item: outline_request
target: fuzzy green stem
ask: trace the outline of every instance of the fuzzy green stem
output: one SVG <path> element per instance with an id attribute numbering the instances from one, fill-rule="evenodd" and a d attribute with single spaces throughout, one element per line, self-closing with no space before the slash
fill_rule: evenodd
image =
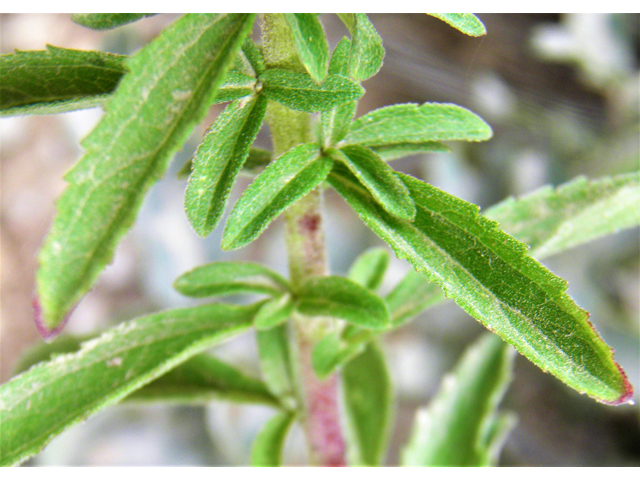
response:
<path id="1" fill-rule="evenodd" d="M 333 375 L 322 381 L 316 377 L 312 367 L 311 358 L 312 349 L 331 323 L 331 319 L 296 316 L 292 320 L 291 337 L 293 368 L 296 376 L 301 420 L 309 447 L 311 462 L 316 465 L 333 466 L 345 465 L 345 448 L 340 419 L 338 396 L 338 375 Z M 294 289 L 311 276 L 328 275 L 325 241 L 322 225 L 322 189 L 317 188 L 288 209 L 285 213 L 286 223 L 285 231 L 291 281 Z M 304 70 L 297 56 L 290 29 L 282 14 L 264 14 L 261 24 L 265 63 L 270 68 L 286 68 L 299 71 Z M 309 114 L 293 111 L 272 101 L 268 108 L 267 119 L 272 135 L 274 156 L 278 156 L 293 147 L 310 140 L 311 118 Z"/>

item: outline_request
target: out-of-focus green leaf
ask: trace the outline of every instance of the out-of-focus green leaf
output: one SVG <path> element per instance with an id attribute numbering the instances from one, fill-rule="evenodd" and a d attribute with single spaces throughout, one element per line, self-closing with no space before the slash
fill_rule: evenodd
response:
<path id="1" fill-rule="evenodd" d="M 277 273 L 260 264 L 245 262 L 216 262 L 203 265 L 185 273 L 175 280 L 173 286 L 176 290 L 184 295 L 192 297 L 201 297 L 236 294 L 241 293 L 261 293 L 278 296 L 288 291 L 290 287 L 287 281 Z"/>
<path id="2" fill-rule="evenodd" d="M 387 308 L 382 299 L 364 287 L 344 277 L 332 276 L 313 277 L 304 282 L 297 292 L 298 296 L 297 310 L 303 314 L 311 316 L 326 316 L 344 320 L 353 324 L 373 329 L 385 329 L 390 323 Z"/>
<path id="3" fill-rule="evenodd" d="M 260 467 L 273 467 L 280 466 L 283 446 L 287 433 L 295 418 L 294 414 L 290 412 L 279 412 L 267 422 L 263 428 L 256 437 L 254 441 L 251 453 L 251 466 Z"/>
<path id="4" fill-rule="evenodd" d="M 147 17 L 157 15 L 154 13 L 77 13 L 75 14 L 71 14 L 72 21 L 85 27 L 95 30 L 106 30 L 116 28 L 139 20 Z"/>
<path id="5" fill-rule="evenodd" d="M 261 367 L 264 379 L 269 389 L 281 402 L 288 410 L 296 409 L 297 401 L 295 395 L 295 390 L 293 376 L 291 369 L 291 355 L 288 337 L 288 328 L 287 324 L 283 324 L 268 330 L 256 330 L 256 337 Z"/>
<path id="6" fill-rule="evenodd" d="M 329 147 L 341 140 L 347 134 L 350 123 L 355 113 L 357 102 L 353 101 L 344 104 L 322 113 L 321 117 L 322 137 L 324 146 Z M 329 67 L 329 75 L 340 75 L 346 77 L 349 75 L 349 56 L 351 47 L 351 43 L 347 38 L 343 38 L 337 45 L 332 55 Z"/>
<path id="7" fill-rule="evenodd" d="M 228 102 L 235 100 L 254 94 L 255 90 L 256 78 L 244 74 L 236 71 L 230 71 L 227 75 L 224 83 L 220 86 L 212 103 L 213 104 Z"/>
<path id="8" fill-rule="evenodd" d="M 288 207 L 319 185 L 327 176 L 331 168 L 332 163 L 330 159 L 320 156 L 319 147 L 315 144 L 304 144 L 290 150 L 271 163 L 254 181 L 245 191 L 234 207 L 227 221 L 222 240 L 222 248 L 226 250 L 237 249 L 253 241 L 269 224 L 273 220 Z"/>
<path id="9" fill-rule="evenodd" d="M 329 51 L 324 30 L 321 23 L 316 14 L 310 13 L 289 13 L 284 14 L 293 34 L 294 41 L 300 60 L 313 80 L 319 83 L 323 81 L 327 72 L 327 65 L 329 57 Z"/>
<path id="10" fill-rule="evenodd" d="M 401 218 L 409 220 L 415 216 L 415 206 L 404 183 L 399 179 L 395 172 L 370 149 L 357 145 L 345 146 L 342 150 L 332 149 L 327 150 L 327 154 L 335 161 L 343 163 L 359 180 L 386 211 Z"/>
<path id="11" fill-rule="evenodd" d="M 364 94 L 364 90 L 355 82 L 346 77 L 339 75 L 330 75 L 320 84 L 315 83 L 308 74 L 281 69 L 267 69 L 259 78 L 262 84 L 262 93 L 268 98 L 278 102 L 294 110 L 312 113 L 330 110 L 335 107 L 358 99 Z"/>
<path id="12" fill-rule="evenodd" d="M 513 425 L 512 417 L 496 417 L 496 409 L 511 381 L 515 351 L 495 335 L 486 333 L 466 352 L 452 374 L 445 376 L 439 391 L 429 407 L 419 411 L 411 439 L 403 454 L 403 464 L 409 466 L 488 466 L 497 461 L 498 448 L 497 438 L 502 439 Z"/>
<path id="13" fill-rule="evenodd" d="M 0 465 L 16 464 L 41 450 L 53 437 L 74 424 L 118 401 L 200 352 L 250 327 L 254 316 L 261 303 L 248 306 L 237 306 L 218 304 L 169 311 L 134 319 L 106 332 L 96 339 L 84 343 L 78 352 L 54 356 L 51 361 L 38 364 L 0 387 L 0 422 L 2 429 L 0 440 Z"/>
<path id="14" fill-rule="evenodd" d="M 341 374 L 345 408 L 349 425 L 349 436 L 354 451 L 350 452 L 351 463 L 356 465 L 377 466 L 383 462 L 393 418 L 393 397 L 390 377 L 384 359 L 382 351 L 373 342 L 368 344 L 364 351 L 346 364 Z"/>
<path id="15" fill-rule="evenodd" d="M 320 340 L 315 346 L 312 352 L 312 366 L 316 375 L 321 379 L 326 378 L 338 368 L 363 351 L 366 345 L 365 341 L 350 342 L 342 338 L 341 332 L 333 332 Z M 375 335 L 373 331 L 368 330 L 371 334 L 372 339 Z"/>
<path id="16" fill-rule="evenodd" d="M 290 318 L 294 311 L 295 303 L 291 295 L 289 294 L 284 294 L 266 302 L 256 315 L 254 321 L 254 325 L 257 330 L 267 330 L 277 326 L 283 323 Z"/>
<path id="17" fill-rule="evenodd" d="M 553 274 L 532 258 L 526 255 L 526 246 L 501 231 L 495 223 L 479 215 L 477 207 L 406 175 L 399 174 L 409 189 L 417 209 L 416 219 L 410 223 L 385 212 L 351 174 L 337 164 L 329 177 L 330 182 L 354 209 L 368 226 L 393 248 L 399 258 L 405 258 L 430 280 L 436 283 L 467 312 L 504 339 L 543 370 L 548 371 L 570 386 L 605 403 L 616 404 L 627 402 L 633 390 L 621 368 L 613 359 L 612 351 L 596 332 L 585 311 L 579 308 L 566 293 L 566 282 Z"/>
<path id="18" fill-rule="evenodd" d="M 39 255 L 39 269 L 37 275 L 37 323 L 42 334 L 49 337 L 61 328 L 69 311 L 92 286 L 100 272 L 111 260 L 117 244 L 133 222 L 147 190 L 164 172 L 172 156 L 183 144 L 195 124 L 203 118 L 210 103 L 251 26 L 255 17 L 247 14 L 186 14 L 126 62 L 128 69 L 98 126 L 83 142 L 85 155 L 65 177 L 70 184 L 57 202 L 57 213 L 50 232 Z"/>
<path id="19" fill-rule="evenodd" d="M 205 237 L 214 229 L 224 212 L 228 197 L 238 174 L 249 153 L 250 147 L 259 132 L 267 107 L 267 100 L 259 94 L 244 101 L 240 100 L 231 103 L 216 120 L 211 129 L 205 136 L 194 156 L 192 171 L 185 193 L 185 210 L 190 223 L 198 235 Z"/>
<path id="20" fill-rule="evenodd" d="M 379 71 L 382 66 L 385 53 L 382 40 L 365 13 L 356 13 L 353 29 L 353 37 L 351 46 L 349 68 L 349 76 L 356 80 L 363 81 L 373 76 Z"/>
<path id="21" fill-rule="evenodd" d="M 61 48 L 47 45 L 47 49 L 40 51 L 17 51 L 11 54 L 0 55 L 0 117 L 27 114 L 52 114 L 93 107 L 102 105 L 111 95 L 126 72 L 125 56 L 93 51 L 84 51 Z"/>
<path id="22" fill-rule="evenodd" d="M 484 215 L 499 222 L 504 230 L 530 246 L 532 255 L 540 258 L 549 256 L 599 237 L 613 233 L 619 230 L 640 225 L 640 172 L 632 172 L 589 182 L 586 178 L 579 178 L 557 188 L 545 187 L 531 194 L 517 200 L 510 198 L 487 210 Z"/>
<path id="23" fill-rule="evenodd" d="M 403 278 L 385 298 L 390 314 L 393 327 L 398 327 L 414 316 L 431 306 L 445 299 L 442 289 L 436 284 L 428 282 L 423 275 L 413 270 L 407 273 Z"/>
<path id="24" fill-rule="evenodd" d="M 347 276 L 351 280 L 367 288 L 372 291 L 376 291 L 380 286 L 389 263 L 390 256 L 388 250 L 384 248 L 372 248 L 360 255 L 351 266 Z"/>
<path id="25" fill-rule="evenodd" d="M 412 104 L 401 104 L 380 108 L 358 118 L 351 124 L 349 133 L 338 145 L 358 144 L 372 148 L 405 146 L 409 144 L 423 144 L 427 142 L 454 141 L 460 140 L 469 141 L 479 141 L 486 140 L 492 136 L 492 130 L 483 120 L 468 110 L 456 105 L 436 103 L 426 103 L 422 105 Z"/>
<path id="26" fill-rule="evenodd" d="M 438 18 L 466 35 L 477 37 L 478 36 L 486 35 L 486 29 L 482 22 L 474 15 L 469 13 L 429 13 L 426 14 Z"/>

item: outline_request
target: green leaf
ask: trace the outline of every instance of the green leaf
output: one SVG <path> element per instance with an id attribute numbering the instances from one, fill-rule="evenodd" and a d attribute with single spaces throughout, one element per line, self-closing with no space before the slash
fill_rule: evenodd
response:
<path id="1" fill-rule="evenodd" d="M 219 88 L 212 104 L 224 103 L 242 98 L 250 95 L 255 94 L 256 78 L 244 74 L 236 71 L 229 71 L 225 79 L 225 81 Z"/>
<path id="2" fill-rule="evenodd" d="M 261 303 L 248 306 L 213 304 L 193 308 L 174 310 L 138 318 L 125 323 L 84 344 L 78 352 L 56 356 L 49 362 L 38 364 L 0 387 L 0 423 L 3 427 L 0 442 L 0 465 L 16 464 L 41 450 L 53 437 L 72 425 L 116 402 L 198 353 L 250 327 L 254 316 Z"/>
<path id="3" fill-rule="evenodd" d="M 224 212 L 228 197 L 238 174 L 249 153 L 249 148 L 256 138 L 266 111 L 267 101 L 262 95 L 249 97 L 246 101 L 238 100 L 230 104 L 217 119 L 205 136 L 194 156 L 192 171 L 185 193 L 185 210 L 190 223 L 198 235 L 205 237 L 214 229 Z"/>
<path id="4" fill-rule="evenodd" d="M 243 14 L 200 15 L 187 13 L 128 61 L 129 73 L 124 77 L 98 126 L 84 141 L 85 155 L 65 177 L 70 184 L 57 202 L 57 213 L 51 230 L 39 255 L 40 267 L 37 274 L 37 295 L 40 310 L 39 327 L 44 336 L 50 335 L 61 327 L 66 314 L 92 286 L 103 267 L 111 261 L 116 245 L 133 222 L 146 191 L 164 172 L 171 157 L 183 144 L 195 124 L 203 118 L 216 90 L 253 22 L 254 16 Z"/>
<path id="5" fill-rule="evenodd" d="M 426 14 L 438 18 L 466 35 L 477 37 L 478 36 L 486 35 L 486 29 L 482 22 L 474 15 L 469 13 L 429 13 Z"/>
<path id="6" fill-rule="evenodd" d="M 283 446 L 287 433 L 295 418 L 294 414 L 290 412 L 279 412 L 267 422 L 263 428 L 256 437 L 254 441 L 251 453 L 251 466 L 260 467 L 273 467 L 280 466 Z"/>
<path id="7" fill-rule="evenodd" d="M 261 172 L 271 161 L 272 153 L 271 151 L 259 148 L 251 147 L 249 150 L 249 154 L 242 167 L 241 173 L 245 173 L 254 176 Z M 184 165 L 176 174 L 176 178 L 186 178 L 191 174 L 192 168 L 192 160 L 188 160 Z"/>
<path id="8" fill-rule="evenodd" d="M 312 190 L 324 180 L 330 171 L 332 163 L 330 159 L 321 156 L 317 144 L 304 144 L 290 150 L 271 163 L 254 181 L 245 191 L 234 207 L 227 221 L 222 240 L 222 249 L 229 250 L 240 248 L 258 237 L 268 224 L 287 208 Z"/>
<path id="9" fill-rule="evenodd" d="M 331 149 L 326 152 L 334 161 L 343 163 L 359 180 L 386 211 L 395 216 L 409 220 L 415 216 L 415 207 L 406 187 L 396 174 L 394 170 L 383 161 L 370 149 L 357 145 L 351 145 L 339 150 Z"/>
<path id="10" fill-rule="evenodd" d="M 260 51 L 251 38 L 247 38 L 244 43 L 242 47 L 242 51 L 245 57 L 250 64 L 253 70 L 256 77 L 260 75 L 265 69 L 264 61 L 262 55 Z"/>
<path id="11" fill-rule="evenodd" d="M 282 104 L 291 109 L 311 113 L 329 110 L 335 107 L 358 99 L 364 94 L 364 90 L 354 81 L 340 75 L 329 75 L 319 86 L 307 74 L 281 69 L 268 69 L 258 78 L 262 83 L 262 93 L 268 98 Z"/>
<path id="12" fill-rule="evenodd" d="M 304 282 L 298 292 L 298 300 L 297 309 L 300 313 L 311 316 L 326 316 L 344 320 L 359 326 L 374 329 L 383 329 L 388 327 L 390 323 L 388 312 L 383 300 L 379 297 L 364 287 L 344 277 L 331 276 L 313 277 Z"/>
<path id="13" fill-rule="evenodd" d="M 510 198 L 491 208 L 485 212 L 485 216 L 498 221 L 503 229 L 530 246 L 532 255 L 542 258 L 549 256 L 599 237 L 640 224 L 640 172 L 634 172 L 589 182 L 585 177 L 576 179 L 555 189 L 545 187 L 527 196 L 517 200 Z"/>
<path id="14" fill-rule="evenodd" d="M 385 298 L 385 301 L 389 310 L 393 327 L 395 328 L 400 326 L 413 317 L 433 305 L 445 299 L 444 294 L 437 284 L 428 282 L 423 275 L 413 270 L 407 273 L 404 277 Z"/>
<path id="15" fill-rule="evenodd" d="M 260 330 L 256 331 L 256 337 L 261 367 L 265 381 L 272 394 L 279 398 L 282 405 L 289 410 L 295 409 L 297 405 L 293 376 L 291 369 L 291 355 L 288 337 L 287 323 L 268 330 Z"/>
<path id="16" fill-rule="evenodd" d="M 382 66 L 385 53 L 382 40 L 365 13 L 355 13 L 355 23 L 353 29 L 353 38 L 351 47 L 349 69 L 350 77 L 356 80 L 363 81 L 373 76 L 379 71 Z"/>
<path id="17" fill-rule="evenodd" d="M 463 140 L 468 141 L 479 141 L 486 140 L 492 136 L 492 130 L 483 120 L 468 110 L 452 104 L 426 103 L 422 105 L 412 104 L 400 104 L 381 108 L 373 111 L 355 120 L 351 125 L 349 133 L 340 143 L 345 145 L 356 144 L 373 148 L 387 147 L 410 144 L 422 144 L 426 142 Z"/>
<path id="18" fill-rule="evenodd" d="M 385 145 L 370 148 L 384 161 L 390 161 L 417 154 L 435 152 L 449 152 L 450 148 L 445 145 L 438 142 L 429 142 L 415 143 L 404 143 Z"/>
<path id="19" fill-rule="evenodd" d="M 404 221 L 385 212 L 351 174 L 341 168 L 334 168 L 329 180 L 369 227 L 392 247 L 399 258 L 405 258 L 431 281 L 435 282 L 467 312 L 501 337 L 542 369 L 551 373 L 570 386 L 605 403 L 616 404 L 627 402 L 632 393 L 632 388 L 621 369 L 614 361 L 611 349 L 605 344 L 589 321 L 587 312 L 579 308 L 566 293 L 566 283 L 526 254 L 526 246 L 499 230 L 497 224 L 479 215 L 477 207 L 406 175 L 400 174 L 415 201 L 417 212 L 414 222 Z"/>
<path id="20" fill-rule="evenodd" d="M 415 427 L 410 441 L 403 454 L 403 464 L 413 466 L 488 466 L 497 460 L 495 439 L 506 434 L 505 426 L 513 427 L 513 420 L 505 422 L 505 416 L 496 422 L 496 410 L 511 381 L 515 351 L 496 336 L 486 332 L 473 346 L 468 349 L 456 367 L 454 372 L 445 377 L 439 391 L 428 408 L 419 410 Z"/>
<path id="21" fill-rule="evenodd" d="M 291 29 L 295 45 L 300 59 L 305 68 L 314 81 L 319 82 L 323 81 L 326 75 L 329 56 L 328 46 L 324 30 L 316 14 L 308 13 L 285 13 L 284 15 Z"/>
<path id="22" fill-rule="evenodd" d="M 348 274 L 348 278 L 372 291 L 376 291 L 380 286 L 383 280 L 385 272 L 388 266 L 390 257 L 388 250 L 383 248 L 372 248 L 360 255 L 351 266 Z"/>
<path id="23" fill-rule="evenodd" d="M 206 354 L 199 354 L 126 397 L 125 401 L 140 402 L 173 402 L 181 404 L 206 404 L 212 401 L 217 400 L 245 403 L 258 403 L 279 407 L 279 400 L 273 396 L 263 382 L 249 376 L 232 366 Z"/>
<path id="24" fill-rule="evenodd" d="M 17 51 L 11 54 L 0 55 L 0 116 L 31 114 L 50 114 L 100 106 L 109 98 L 126 72 L 125 56 L 93 51 L 85 51 L 66 49 L 47 45 L 47 49 L 42 51 Z"/>
<path id="25" fill-rule="evenodd" d="M 370 343 L 362 353 L 347 363 L 342 372 L 342 380 L 345 409 L 349 426 L 349 436 L 355 449 L 350 455 L 352 459 L 351 464 L 370 466 L 378 466 L 383 462 L 391 428 L 393 423 L 393 398 L 390 376 L 386 366 L 382 352 L 374 343 Z"/>
<path id="26" fill-rule="evenodd" d="M 329 147 L 341 140 L 347 134 L 350 123 L 356 111 L 357 103 L 356 101 L 346 103 L 327 111 L 323 112 L 321 116 L 322 136 L 324 146 Z M 333 52 L 329 68 L 329 75 L 340 75 L 346 78 L 349 74 L 349 56 L 351 48 L 351 43 L 347 38 L 343 38 L 337 45 Z"/>
<path id="27" fill-rule="evenodd" d="M 336 13 L 336 14 L 352 35 L 355 27 L 356 19 L 356 18 L 354 13 Z"/>
<path id="28" fill-rule="evenodd" d="M 173 287 L 181 294 L 192 297 L 203 297 L 244 293 L 261 293 L 278 296 L 290 289 L 288 282 L 278 274 L 260 264 L 245 262 L 216 262 L 200 266 L 182 275 L 174 282 Z"/>
<path id="29" fill-rule="evenodd" d="M 146 17 L 158 15 L 154 13 L 77 13 L 75 14 L 71 14 L 72 21 L 85 27 L 96 30 L 106 30 L 115 28 L 137 21 Z"/>
<path id="30" fill-rule="evenodd" d="M 319 379 L 323 379 L 327 377 L 340 367 L 363 351 L 366 346 L 366 341 L 350 342 L 342 337 L 341 332 L 333 332 L 320 340 L 315 346 L 312 351 L 312 366 Z M 366 340 L 370 340 L 375 337 L 375 331 L 367 330 L 372 335 Z"/>
<path id="31" fill-rule="evenodd" d="M 285 294 L 267 301 L 258 312 L 254 320 L 254 325 L 257 330 L 267 330 L 277 326 L 283 323 L 290 318 L 294 311 L 295 303 L 291 295 L 289 294 Z"/>

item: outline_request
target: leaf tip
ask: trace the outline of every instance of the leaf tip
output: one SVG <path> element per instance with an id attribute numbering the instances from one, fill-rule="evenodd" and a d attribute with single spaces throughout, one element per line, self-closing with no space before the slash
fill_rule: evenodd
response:
<path id="1" fill-rule="evenodd" d="M 32 305 L 34 310 L 34 319 L 36 327 L 38 331 L 45 341 L 49 341 L 59 334 L 67 323 L 73 309 L 72 309 L 54 326 L 49 325 L 49 322 L 45 319 L 45 315 L 37 294 L 35 294 L 32 301 Z"/>
<path id="2" fill-rule="evenodd" d="M 621 376 L 622 382 L 623 391 L 621 395 L 616 399 L 612 401 L 608 401 L 602 400 L 602 404 L 603 403 L 614 406 L 625 404 L 634 405 L 635 403 L 632 398 L 634 393 L 634 389 L 627 377 L 624 371 L 619 364 L 615 363 L 616 368 L 619 370 Z"/>

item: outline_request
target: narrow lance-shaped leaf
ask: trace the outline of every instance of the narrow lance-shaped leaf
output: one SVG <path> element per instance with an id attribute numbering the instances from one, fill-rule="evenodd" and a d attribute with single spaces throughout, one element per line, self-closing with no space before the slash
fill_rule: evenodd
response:
<path id="1" fill-rule="evenodd" d="M 384 248 L 372 248 L 363 253 L 353 262 L 347 275 L 349 279 L 363 286 L 372 291 L 376 291 L 382 283 L 390 258 L 388 250 Z"/>
<path id="2" fill-rule="evenodd" d="M 242 98 L 250 95 L 255 94 L 256 78 L 244 74 L 236 71 L 229 71 L 223 84 L 219 88 L 212 104 L 224 103 Z"/>
<path id="3" fill-rule="evenodd" d="M 196 122 L 202 119 L 216 90 L 252 24 L 254 16 L 242 14 L 203 15 L 186 14 L 128 61 L 129 73 L 124 77 L 98 126 L 83 142 L 86 152 L 83 158 L 65 177 L 70 184 L 57 202 L 57 213 L 50 233 L 39 255 L 40 267 L 37 274 L 37 292 L 40 314 L 37 321 L 42 334 L 49 335 L 59 330 L 67 313 L 93 284 L 102 268 L 111 261 L 117 243 L 133 222 L 146 191 L 164 172 L 171 157 L 186 139 Z"/>
<path id="4" fill-rule="evenodd" d="M 403 454 L 403 464 L 409 466 L 490 466 L 496 462 L 498 450 L 493 442 L 502 436 L 489 430 L 501 425 L 502 434 L 513 427 L 513 417 L 497 417 L 496 410 L 511 381 L 515 351 L 495 335 L 486 332 L 473 346 L 468 349 L 456 367 L 454 372 L 444 378 L 440 389 L 428 408 L 419 410 L 411 439 Z M 496 424 L 498 418 L 502 419 Z"/>
<path id="5" fill-rule="evenodd" d="M 556 189 L 545 187 L 531 194 L 516 200 L 511 198 L 487 210 L 484 215 L 498 221 L 503 229 L 530 246 L 532 255 L 542 258 L 625 228 L 629 228 L 640 224 L 640 173 L 633 172 L 590 182 L 584 178 L 579 178 Z"/>
<path id="6" fill-rule="evenodd" d="M 216 226 L 224 212 L 228 197 L 238 174 L 249 153 L 250 147 L 257 135 L 266 112 L 267 100 L 259 94 L 246 100 L 239 100 L 230 104 L 216 120 L 211 129 L 206 135 L 194 155 L 192 171 L 185 193 L 185 208 L 188 219 L 198 235 L 207 236 Z"/>
<path id="7" fill-rule="evenodd" d="M 283 323 L 290 318 L 294 311 L 295 306 L 295 302 L 291 294 L 286 293 L 270 300 L 265 303 L 262 308 L 258 311 L 254 320 L 254 325 L 257 330 L 267 330 L 275 327 Z"/>
<path id="8" fill-rule="evenodd" d="M 290 412 L 279 412 L 267 422 L 263 428 L 258 434 L 254 440 L 251 453 L 251 466 L 260 467 L 273 467 L 280 466 L 281 462 L 282 450 L 287 433 L 295 418 L 294 414 Z"/>
<path id="9" fill-rule="evenodd" d="M 93 51 L 85 51 L 66 49 L 48 45 L 45 51 L 17 51 L 11 54 L 0 55 L 0 116 L 31 114 L 52 114 L 93 107 L 101 105 L 109 98 L 126 72 L 125 56 Z"/>
<path id="10" fill-rule="evenodd" d="M 260 264 L 245 262 L 216 262 L 197 267 L 185 273 L 175 280 L 173 286 L 176 290 L 184 295 L 192 297 L 202 297 L 243 293 L 262 293 L 272 295 L 279 295 L 289 290 L 289 284 L 282 276 Z"/>
<path id="11" fill-rule="evenodd" d="M 342 319 L 353 324 L 373 329 L 383 329 L 389 326 L 389 318 L 387 309 L 382 299 L 364 287 L 344 277 L 331 276 L 313 277 L 304 282 L 299 289 L 297 309 L 300 313 L 311 316 L 324 316 Z"/>
<path id="12" fill-rule="evenodd" d="M 316 14 L 308 13 L 291 13 L 289 14 L 284 14 L 292 32 L 295 45 L 300 59 L 307 71 L 314 81 L 319 82 L 323 81 L 326 75 L 329 56 L 328 47 L 324 30 Z"/>
<path id="13" fill-rule="evenodd" d="M 355 113 L 357 105 L 357 101 L 352 101 L 333 108 L 322 113 L 321 118 L 322 133 L 323 143 L 325 147 L 329 147 L 335 144 L 343 138 L 347 134 L 350 123 Z M 340 75 L 346 77 L 349 75 L 349 56 L 351 47 L 351 43 L 347 38 L 343 38 L 336 46 L 332 55 L 329 67 L 329 75 Z"/>
<path id="14" fill-rule="evenodd" d="M 426 142 L 454 141 L 458 140 L 471 141 L 480 141 L 489 139 L 492 134 L 491 128 L 480 118 L 468 110 L 453 104 L 426 103 L 422 105 L 412 104 L 400 104 L 381 108 L 373 111 L 357 119 L 351 124 L 349 134 L 339 143 L 344 145 L 357 144 L 374 148 L 378 147 L 403 146 L 410 144 L 422 144 Z"/>
<path id="15" fill-rule="evenodd" d="M 307 74 L 281 69 L 267 69 L 259 78 L 262 84 L 262 92 L 267 98 L 278 102 L 294 110 L 312 113 L 328 110 L 337 106 L 356 100 L 362 96 L 365 91 L 355 82 L 340 75 L 329 75 L 319 86 Z"/>
<path id="16" fill-rule="evenodd" d="M 244 55 L 250 64 L 256 77 L 260 75 L 265 69 L 264 61 L 262 55 L 260 51 L 251 38 L 247 38 L 244 43 L 242 47 L 242 51 Z"/>
<path id="17" fill-rule="evenodd" d="M 222 248 L 228 250 L 240 248 L 258 237 L 268 224 L 287 208 L 312 190 L 324 180 L 330 171 L 332 164 L 331 160 L 325 157 L 321 157 L 317 144 L 304 144 L 290 150 L 277 159 L 264 170 L 245 191 L 234 207 L 227 221 L 222 240 Z"/>
<path id="18" fill-rule="evenodd" d="M 269 389 L 276 397 L 280 399 L 281 404 L 290 410 L 296 408 L 297 404 L 293 376 L 291 369 L 291 358 L 290 345 L 288 336 L 287 323 L 268 330 L 258 330 L 256 333 L 256 338 L 263 377 Z"/>
<path id="19" fill-rule="evenodd" d="M 384 161 L 390 161 L 418 154 L 436 152 L 449 152 L 450 148 L 443 144 L 438 142 L 428 142 L 412 143 L 403 143 L 386 145 L 371 147 L 374 152 Z"/>
<path id="20" fill-rule="evenodd" d="M 245 174 L 253 177 L 262 171 L 270 162 L 272 157 L 272 152 L 261 148 L 250 147 L 248 156 L 243 165 L 241 172 Z M 176 178 L 186 178 L 191 174 L 192 168 L 192 160 L 188 160 L 176 174 Z"/>
<path id="21" fill-rule="evenodd" d="M 605 403 L 616 404 L 627 402 L 632 394 L 632 388 L 621 369 L 614 361 L 611 349 L 603 341 L 588 320 L 588 314 L 577 306 L 566 293 L 566 283 L 526 254 L 526 247 L 497 228 L 497 224 L 479 215 L 477 207 L 406 175 L 401 175 L 415 202 L 417 210 L 416 219 L 411 223 L 389 215 L 377 205 L 375 201 L 353 176 L 342 168 L 335 168 L 328 180 L 356 211 L 367 225 L 394 249 L 398 257 L 405 258 L 430 280 L 436 283 L 466 311 L 504 339 L 539 367 L 552 373 L 568 385 Z"/>
<path id="22" fill-rule="evenodd" d="M 116 28 L 156 14 L 152 13 L 77 13 L 71 15 L 72 21 L 85 27 L 96 30 L 106 30 Z"/>
<path id="23" fill-rule="evenodd" d="M 0 465 L 17 464 L 42 449 L 53 437 L 72 425 L 116 402 L 198 353 L 250 327 L 254 314 L 261 305 L 241 306 L 211 304 L 193 308 L 174 310 L 139 318 L 125 323 L 84 344 L 78 352 L 56 356 L 51 361 L 39 364 L 0 387 L 0 422 L 2 429 L 0 440 Z M 74 392 L 71 399 L 68 392 Z"/>
<path id="24" fill-rule="evenodd" d="M 474 37 L 486 35 L 486 29 L 483 24 L 475 15 L 468 13 L 428 13 L 426 14 L 438 18 L 461 32 Z"/>
<path id="25" fill-rule="evenodd" d="M 375 466 L 379 465 L 383 462 L 393 418 L 393 395 L 390 376 L 385 363 L 382 351 L 373 342 L 366 346 L 365 350 L 346 364 L 341 375 L 342 380 L 344 401 L 349 427 L 348 432 L 351 445 L 354 449 L 350 454 L 352 464 L 358 465 Z"/>
<path id="26" fill-rule="evenodd" d="M 382 66 L 385 53 L 382 40 L 365 13 L 356 13 L 353 29 L 353 36 L 350 54 L 349 75 L 352 79 L 363 81 L 373 76 L 379 71 Z"/>
<path id="27" fill-rule="evenodd" d="M 400 180 L 392 168 L 378 157 L 371 149 L 357 145 L 351 145 L 340 150 L 330 149 L 326 152 L 335 161 L 342 162 L 360 181 L 385 210 L 395 216 L 409 220 L 415 216 L 415 206 L 404 183 Z"/>
<path id="28" fill-rule="evenodd" d="M 364 350 L 368 341 L 372 340 L 380 331 L 366 330 L 369 334 L 369 338 L 355 342 L 351 342 L 343 338 L 340 332 L 333 332 L 321 339 L 314 347 L 312 354 L 312 366 L 315 373 L 318 378 L 323 379 L 327 377 L 338 368 L 345 364 Z"/>
<path id="29" fill-rule="evenodd" d="M 403 324 L 408 320 L 422 311 L 446 298 L 437 284 L 428 282 L 422 274 L 412 270 L 407 273 L 403 278 L 385 298 L 391 317 L 393 327 L 397 327 Z"/>

